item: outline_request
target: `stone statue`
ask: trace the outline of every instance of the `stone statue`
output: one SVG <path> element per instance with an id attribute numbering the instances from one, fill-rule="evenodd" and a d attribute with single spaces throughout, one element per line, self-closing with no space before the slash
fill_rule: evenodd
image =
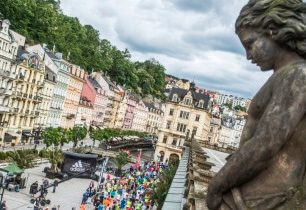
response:
<path id="1" fill-rule="evenodd" d="M 243 8 L 236 22 L 236 31 L 246 51 L 247 59 L 258 65 L 262 71 L 273 70 L 273 74 L 254 97 L 248 112 L 248 120 L 243 131 L 239 148 L 229 159 L 227 163 L 211 181 L 208 188 L 207 199 L 207 206 L 211 210 L 306 210 L 306 204 L 306 84 L 306 4 L 301 0 L 251 0 Z"/>

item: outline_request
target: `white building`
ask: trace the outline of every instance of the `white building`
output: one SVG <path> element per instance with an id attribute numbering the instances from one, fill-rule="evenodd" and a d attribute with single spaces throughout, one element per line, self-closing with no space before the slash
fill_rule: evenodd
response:
<path id="1" fill-rule="evenodd" d="M 57 82 L 55 86 L 50 109 L 48 116 L 48 120 L 51 126 L 54 127 L 59 127 L 61 124 L 61 120 L 63 112 L 64 104 L 66 96 L 70 77 L 69 72 L 70 74 L 70 64 L 64 60 L 62 59 L 62 55 L 63 54 L 59 53 L 54 54 L 54 53 L 46 49 L 46 54 L 50 57 L 58 69 L 57 76 Z"/>
<path id="2" fill-rule="evenodd" d="M 136 104 L 134 111 L 134 116 L 132 124 L 132 130 L 134 130 L 144 132 L 146 131 L 147 124 L 148 118 L 148 109 L 145 105 L 142 100 L 139 100 Z"/>
<path id="3" fill-rule="evenodd" d="M 11 23 L 7 20 L 0 20 L 0 141 L 2 145 L 3 143 L 5 134 L 6 134 L 13 138 L 7 138 L 8 142 L 15 138 L 9 135 L 10 131 L 8 127 L 9 123 L 9 118 L 8 114 L 12 109 L 12 102 L 11 97 L 13 90 L 13 82 L 16 78 L 16 69 L 12 67 L 12 63 L 16 58 L 17 54 L 17 50 L 19 45 L 19 41 L 24 43 L 20 43 L 23 47 L 25 41 L 24 37 L 14 32 L 9 29 Z M 17 40 L 18 36 L 20 39 Z"/>
<path id="4" fill-rule="evenodd" d="M 156 145 L 155 156 L 155 160 L 166 161 L 172 159 L 181 157 L 182 149 L 187 134 L 192 135 L 190 134 L 194 133 L 194 137 L 200 144 L 208 141 L 208 134 L 210 126 L 210 98 L 208 95 L 201 94 L 195 92 L 194 85 L 195 84 L 191 83 L 191 88 L 188 90 L 177 88 L 172 88 L 168 95 L 167 101 L 165 105 L 165 113 L 163 122 L 158 134 L 158 141 Z"/>
<path id="5" fill-rule="evenodd" d="M 164 113 L 162 110 L 161 105 L 153 102 L 144 102 L 144 103 L 148 110 L 148 118 L 146 128 L 146 132 L 153 134 L 157 134 L 159 129 L 161 129 Z"/>
<path id="6" fill-rule="evenodd" d="M 218 143 L 220 146 L 225 147 L 230 146 L 238 148 L 240 142 L 241 134 L 246 122 L 246 120 L 244 116 L 237 116 L 236 114 L 233 116 L 224 116 L 221 121 L 221 128 L 219 132 L 219 136 Z"/>

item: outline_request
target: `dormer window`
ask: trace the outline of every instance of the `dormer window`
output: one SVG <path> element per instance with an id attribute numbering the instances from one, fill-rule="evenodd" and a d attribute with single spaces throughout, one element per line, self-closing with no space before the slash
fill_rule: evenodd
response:
<path id="1" fill-rule="evenodd" d="M 203 108 L 204 106 L 204 101 L 202 100 L 200 100 L 198 106 L 199 108 Z"/>
<path id="2" fill-rule="evenodd" d="M 185 100 L 184 100 L 186 105 L 191 105 L 191 103 L 192 103 L 190 98 L 185 98 Z"/>
<path id="3" fill-rule="evenodd" d="M 177 102 L 178 100 L 178 98 L 176 94 L 174 94 L 172 98 L 172 101 Z"/>

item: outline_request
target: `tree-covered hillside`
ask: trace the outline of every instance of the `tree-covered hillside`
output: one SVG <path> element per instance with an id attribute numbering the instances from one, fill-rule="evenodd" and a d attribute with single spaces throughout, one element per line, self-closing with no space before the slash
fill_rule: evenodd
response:
<path id="1" fill-rule="evenodd" d="M 132 62 L 130 52 L 126 49 L 122 51 L 105 39 L 100 39 L 100 35 L 98 31 L 90 25 L 82 25 L 77 18 L 67 16 L 62 13 L 60 9 L 60 5 L 59 1 L 53 0 L 0 0 L 0 11 L 5 19 L 8 19 L 11 23 L 11 29 L 25 36 L 28 44 L 46 43 L 51 50 L 55 47 L 56 51 L 63 53 L 64 58 L 75 64 L 79 65 L 88 71 L 103 71 L 109 75 L 111 79 L 143 96 L 150 94 L 158 98 L 163 98 L 163 94 L 165 86 L 164 78 L 165 76 L 165 68 L 157 61 L 153 59 L 142 62 Z"/>

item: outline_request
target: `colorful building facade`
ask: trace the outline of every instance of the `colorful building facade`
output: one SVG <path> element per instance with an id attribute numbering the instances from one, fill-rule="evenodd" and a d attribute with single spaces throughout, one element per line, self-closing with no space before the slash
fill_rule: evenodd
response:
<path id="1" fill-rule="evenodd" d="M 68 128 L 72 128 L 75 124 L 76 119 L 76 115 L 78 111 L 78 108 L 83 87 L 85 74 L 84 70 L 80 68 L 81 67 L 75 65 L 71 65 L 69 77 L 69 81 L 65 98 L 61 121 L 61 127 Z"/>

